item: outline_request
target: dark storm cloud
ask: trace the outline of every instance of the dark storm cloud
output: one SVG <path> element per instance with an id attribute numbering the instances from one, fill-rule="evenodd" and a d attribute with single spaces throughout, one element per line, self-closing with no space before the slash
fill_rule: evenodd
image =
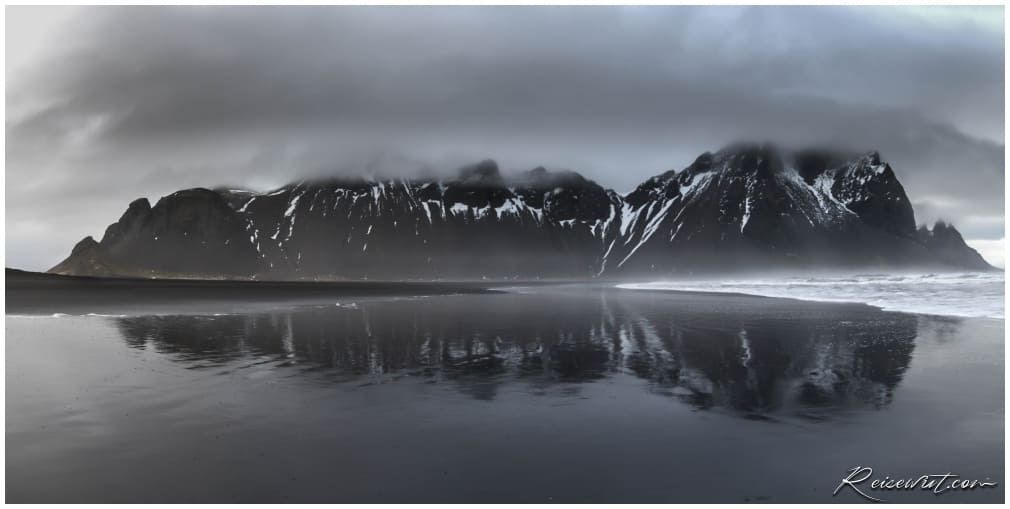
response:
<path id="1" fill-rule="evenodd" d="M 1003 10 L 788 8 L 278 8 L 83 8 L 66 17 L 52 40 L 13 72 L 8 64 L 7 115 L 7 263 L 42 268 L 57 262 L 83 234 L 100 234 L 134 196 L 156 197 L 187 185 L 271 187 L 310 173 L 442 170 L 479 158 L 494 157 L 508 169 L 525 169 L 538 164 L 575 169 L 622 192 L 661 170 L 684 167 L 698 154 L 741 138 L 879 150 L 894 166 L 916 204 L 920 221 L 942 216 L 956 222 L 968 238 L 998 239 L 1003 231 Z M 8 23 L 30 22 L 36 10 L 8 9 Z"/>

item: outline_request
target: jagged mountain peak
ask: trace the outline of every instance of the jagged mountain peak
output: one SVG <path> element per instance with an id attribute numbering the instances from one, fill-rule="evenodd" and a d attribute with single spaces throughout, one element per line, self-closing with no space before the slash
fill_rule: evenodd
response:
<path id="1" fill-rule="evenodd" d="M 149 201 L 146 197 L 142 197 L 135 200 L 131 202 L 128 206 L 127 212 L 124 214 L 127 215 L 134 214 L 140 211 L 148 211 L 152 208 Z"/>
<path id="2" fill-rule="evenodd" d="M 931 228 L 924 224 L 920 225 L 917 231 L 917 235 L 931 237 L 935 239 L 941 239 L 945 241 L 953 241 L 957 243 L 963 242 L 963 238 L 958 230 L 950 223 L 943 219 L 936 220 Z"/>
<path id="3" fill-rule="evenodd" d="M 741 178 L 750 176 L 769 177 L 774 173 L 781 172 L 784 166 L 782 153 L 775 145 L 768 143 L 762 144 L 741 142 L 728 145 L 715 152 L 705 152 L 699 156 L 688 166 L 681 171 L 671 170 L 648 179 L 625 197 L 629 204 L 636 207 L 655 199 L 672 199 L 682 194 L 682 190 L 694 188 L 694 183 L 707 178 L 702 175 L 713 173 L 730 178 Z"/>
<path id="4" fill-rule="evenodd" d="M 549 170 L 542 165 L 530 170 L 513 173 L 503 173 L 495 161 L 490 158 L 482 161 L 460 167 L 453 175 L 446 177 L 431 176 L 427 177 L 342 175 L 321 177 L 296 181 L 275 189 L 264 191 L 256 191 L 234 186 L 220 186 L 213 188 L 213 192 L 228 196 L 234 196 L 248 199 L 252 196 L 266 196 L 279 194 L 306 187 L 335 187 L 359 189 L 405 185 L 422 187 L 435 185 L 443 187 L 454 186 L 468 188 L 528 188 L 532 189 L 564 187 L 592 187 L 604 189 L 597 183 L 572 170 Z"/>
<path id="5" fill-rule="evenodd" d="M 874 150 L 866 153 L 863 157 L 869 164 L 873 165 L 877 165 L 881 164 L 881 160 L 880 153 Z"/>
<path id="6" fill-rule="evenodd" d="M 938 224 L 931 230 L 916 230 L 911 206 L 890 166 L 875 151 L 855 155 L 821 148 L 787 152 L 771 144 L 735 144 L 699 156 L 687 168 L 656 174 L 624 197 L 573 171 L 550 171 L 541 167 L 505 177 L 492 159 L 465 166 L 450 178 L 382 178 L 339 177 L 295 182 L 266 193 L 232 188 L 182 190 L 159 199 L 153 207 L 145 198 L 132 202 L 118 222 L 111 224 L 100 242 L 85 238 L 53 272 L 70 274 L 298 279 L 372 278 L 640 276 L 644 274 L 751 267 L 830 267 L 914 263 L 989 268 L 954 229 Z"/>
<path id="7" fill-rule="evenodd" d="M 917 240 L 935 254 L 938 258 L 947 263 L 964 263 L 968 261 L 980 267 L 992 268 L 975 250 L 966 245 L 960 232 L 952 225 L 941 219 L 936 221 L 932 229 L 928 229 L 925 225 L 921 225 L 916 232 Z"/>
<path id="8" fill-rule="evenodd" d="M 891 168 L 876 150 L 861 152 L 825 147 L 810 147 L 799 149 L 790 149 L 771 143 L 738 142 L 724 147 L 714 153 L 706 152 L 697 158 L 687 169 L 697 172 L 713 170 L 725 171 L 757 172 L 761 170 L 776 172 L 785 169 L 792 169 L 805 178 L 813 178 L 826 171 L 846 166 L 862 168 Z"/>
<path id="9" fill-rule="evenodd" d="M 458 183 L 468 185 L 485 186 L 489 187 L 496 186 L 502 186 L 504 182 L 498 166 L 494 160 L 487 159 L 477 163 L 460 168 L 458 175 Z"/>
<path id="10" fill-rule="evenodd" d="M 72 250 L 71 255 L 78 255 L 84 252 L 95 248 L 98 246 L 98 242 L 96 242 L 92 236 L 86 236 L 74 246 Z"/>
<path id="11" fill-rule="evenodd" d="M 590 186 L 601 187 L 594 182 L 586 178 L 577 172 L 569 170 L 548 170 L 541 165 L 531 170 L 520 173 L 514 181 L 517 186 L 533 188 L 545 188 L 561 186 L 579 187 Z"/>
<path id="12" fill-rule="evenodd" d="M 715 152 L 705 152 L 685 169 L 693 172 L 716 171 L 729 171 L 756 172 L 760 170 L 780 171 L 784 169 L 792 169 L 805 178 L 812 179 L 825 171 L 849 165 L 856 167 L 877 167 L 886 164 L 877 150 L 862 152 L 826 147 L 807 147 L 799 149 L 789 149 L 773 143 L 737 142 L 723 147 Z M 672 172 L 661 174 L 668 178 Z"/>

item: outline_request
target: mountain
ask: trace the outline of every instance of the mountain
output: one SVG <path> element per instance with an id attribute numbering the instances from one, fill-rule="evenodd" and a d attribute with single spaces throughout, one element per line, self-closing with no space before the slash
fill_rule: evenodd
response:
<path id="1" fill-rule="evenodd" d="M 262 279 L 428 279 L 636 277 L 654 275 L 775 268 L 792 269 L 879 267 L 884 268 L 924 267 L 983 270 L 992 269 L 947 223 L 917 230 L 911 204 L 890 166 L 876 153 L 854 155 L 822 150 L 787 152 L 772 146 L 740 144 L 702 155 L 686 169 L 657 175 L 623 196 L 573 172 L 550 172 L 541 167 L 506 179 L 492 160 L 462 168 L 454 179 L 434 180 L 348 178 L 298 182 L 264 194 L 234 189 L 187 189 L 161 198 L 153 207 L 144 197 L 131 203 L 119 221 L 109 226 L 100 242 L 88 237 L 79 242 L 68 257 L 49 272 L 74 275 Z"/>
<path id="2" fill-rule="evenodd" d="M 627 273 L 688 270 L 718 270 L 731 267 L 767 267 L 798 268 L 913 265 L 938 262 L 916 238 L 915 222 L 910 202 L 889 165 L 875 153 L 852 157 L 821 151 L 808 151 L 786 154 L 770 146 L 739 145 L 727 148 L 715 154 L 705 153 L 686 169 L 653 177 L 625 197 L 620 232 L 610 247 L 604 271 Z M 959 266 L 959 259 L 948 259 L 943 262 Z"/>

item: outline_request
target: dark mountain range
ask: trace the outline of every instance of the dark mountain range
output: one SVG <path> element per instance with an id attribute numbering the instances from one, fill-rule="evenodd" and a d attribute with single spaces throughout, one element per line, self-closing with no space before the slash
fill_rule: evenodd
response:
<path id="1" fill-rule="evenodd" d="M 948 224 L 939 223 L 931 230 L 916 227 L 911 204 L 889 165 L 876 153 L 854 156 L 828 151 L 785 152 L 771 146 L 733 145 L 714 154 L 705 153 L 686 169 L 652 177 L 624 197 L 572 172 L 549 172 L 541 167 L 511 178 L 504 178 L 493 161 L 462 168 L 455 180 L 339 179 L 299 182 L 265 194 L 233 189 L 188 189 L 163 197 L 153 207 L 144 197 L 131 203 L 119 221 L 108 227 L 100 243 L 87 236 L 50 272 L 73 275 L 266 279 L 427 279 L 635 277 L 760 269 L 831 269 L 864 267 L 992 270 Z"/>

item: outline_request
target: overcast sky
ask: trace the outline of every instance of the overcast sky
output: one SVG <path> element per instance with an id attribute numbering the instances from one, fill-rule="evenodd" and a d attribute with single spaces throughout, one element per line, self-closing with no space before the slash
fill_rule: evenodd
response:
<path id="1" fill-rule="evenodd" d="M 137 196 L 155 199 L 184 187 L 230 185 L 265 190 L 308 175 L 376 172 L 409 174 L 425 168 L 441 171 L 490 156 L 509 172 L 536 167 L 572 169 L 623 193 L 656 173 L 685 167 L 699 154 L 738 140 L 772 141 L 787 145 L 823 144 L 859 150 L 879 150 L 905 185 L 920 223 L 948 218 L 991 261 L 1003 267 L 1004 203 L 1004 37 L 1002 8 L 778 7 L 459 8 L 401 7 L 73 7 L 6 7 L 6 265 L 42 271 L 59 262 L 87 234 L 98 238 Z"/>

